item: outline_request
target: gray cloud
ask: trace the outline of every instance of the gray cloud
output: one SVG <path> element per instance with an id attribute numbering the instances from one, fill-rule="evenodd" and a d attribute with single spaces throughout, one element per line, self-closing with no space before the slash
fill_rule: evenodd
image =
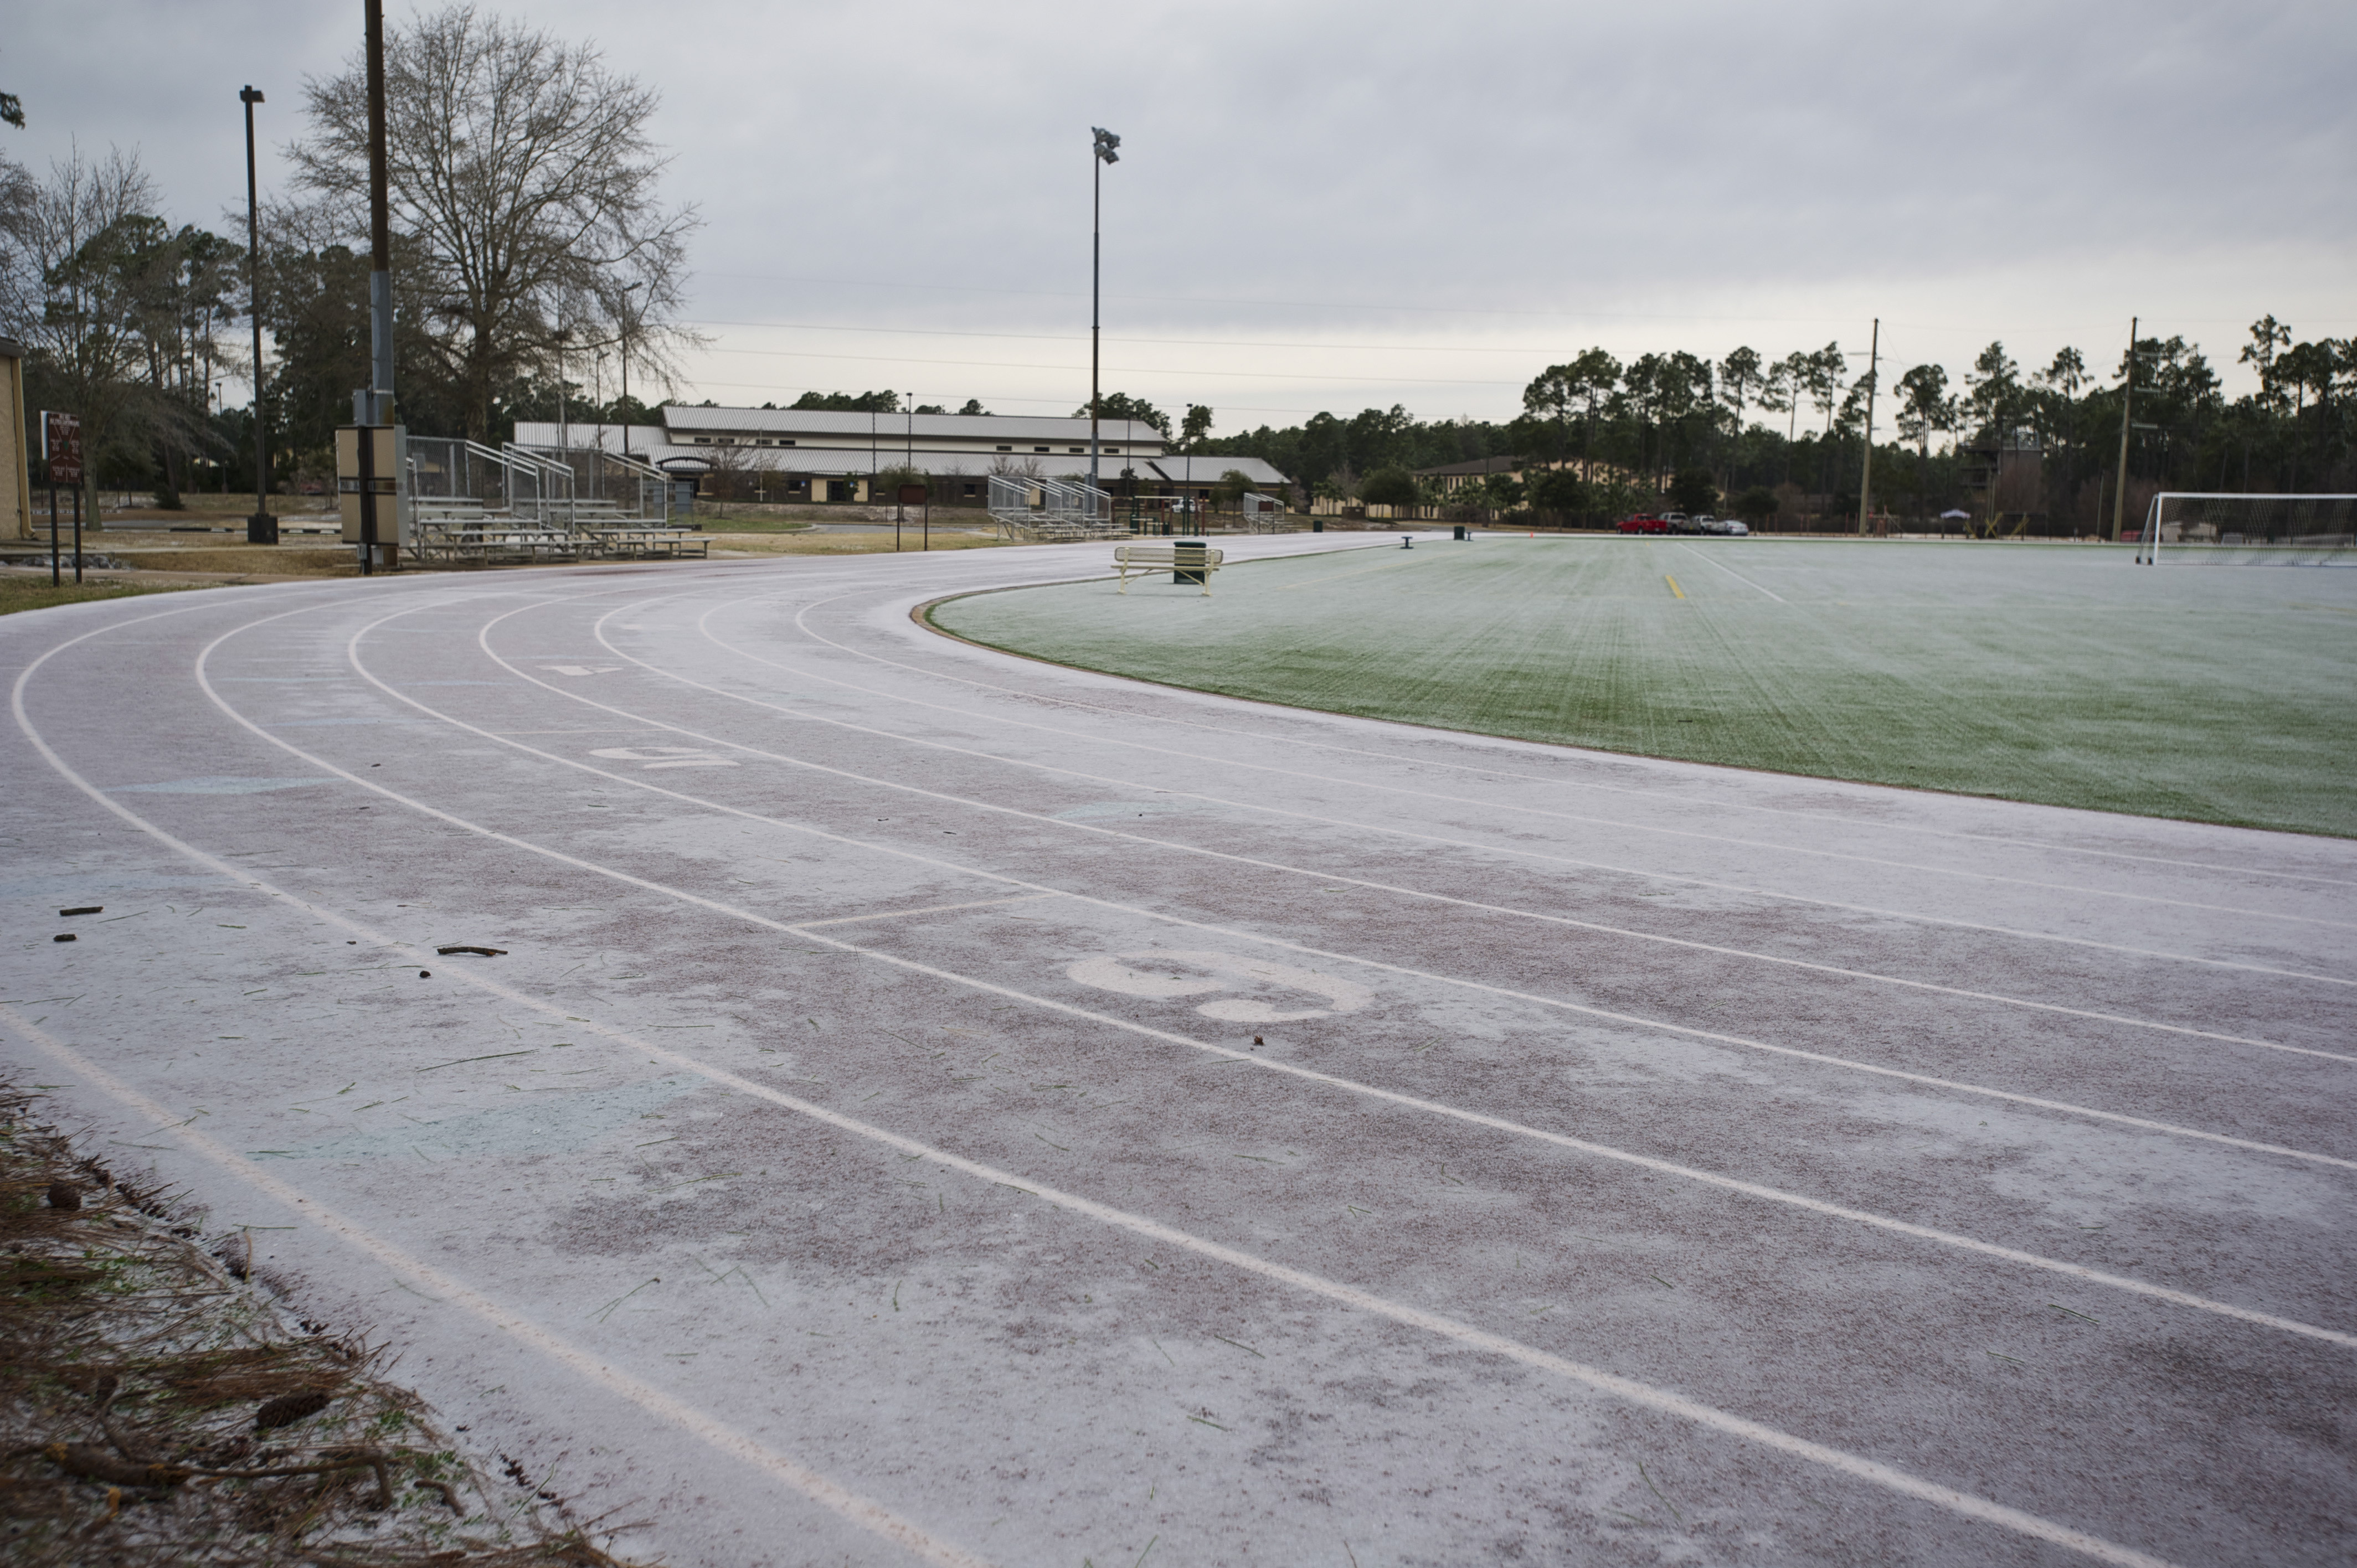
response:
<path id="1" fill-rule="evenodd" d="M 2132 312 L 2231 362 L 2246 322 L 2271 310 L 2307 335 L 2357 331 L 2349 282 L 2357 220 L 2357 108 L 2346 89 L 2357 11 L 2330 4 L 1586 5 L 784 5 L 710 0 L 694 7 L 533 0 L 503 9 L 603 43 L 616 62 L 662 91 L 673 196 L 703 208 L 694 314 L 722 325 L 695 369 L 702 392 L 726 401 L 885 384 L 1021 408 L 1075 403 L 1085 391 L 1089 125 L 1109 124 L 1126 138 L 1106 188 L 1107 381 L 1164 402 L 1214 403 L 1223 425 L 1399 401 L 1424 413 L 1504 413 L 1537 366 L 1582 346 L 1787 349 L 1863 338 L 1878 314 L 1891 355 L 1962 366 L 1992 337 L 2038 362 L 2067 340 L 2110 366 Z M 328 71 L 358 43 L 360 5 L 85 3 L 28 13 L 0 64 L 35 124 L 0 143 L 34 166 L 66 145 L 137 144 L 184 219 L 216 221 L 242 199 L 236 87 L 263 84 L 274 139 L 295 131 L 302 75 Z"/>

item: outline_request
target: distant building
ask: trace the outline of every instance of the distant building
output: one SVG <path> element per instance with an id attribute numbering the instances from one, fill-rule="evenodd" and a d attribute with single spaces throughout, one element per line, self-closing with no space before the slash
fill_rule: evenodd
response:
<path id="1" fill-rule="evenodd" d="M 1499 456 L 1482 459 L 1413 471 L 1414 476 L 1437 493 L 1448 495 L 1469 485 L 1479 485 L 1494 475 L 1517 473 L 1526 466 L 1527 458 L 1512 456 Z"/>
<path id="2" fill-rule="evenodd" d="M 868 493 L 871 475 L 910 465 L 932 478 L 935 503 L 983 505 L 994 472 L 1059 477 L 1088 473 L 1090 422 L 1083 418 L 667 406 L 661 425 L 621 425 L 589 423 L 518 422 L 516 445 L 534 449 L 590 448 L 621 452 L 683 475 L 735 474 L 772 500 L 859 502 L 891 499 Z M 1286 484 L 1284 475 L 1258 458 L 1170 456 L 1163 433 L 1141 422 L 1107 419 L 1099 424 L 1099 476 L 1103 489 L 1123 494 L 1126 483 L 1144 494 L 1207 493 L 1228 469 L 1241 470 L 1258 488 Z"/>

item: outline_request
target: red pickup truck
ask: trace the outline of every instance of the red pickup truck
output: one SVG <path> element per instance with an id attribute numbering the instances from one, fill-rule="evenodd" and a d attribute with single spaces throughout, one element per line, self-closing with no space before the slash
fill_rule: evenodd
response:
<path id="1" fill-rule="evenodd" d="M 1666 534 L 1670 528 L 1665 519 L 1647 514 L 1641 514 L 1622 521 L 1619 525 L 1619 532 L 1625 534 Z"/>

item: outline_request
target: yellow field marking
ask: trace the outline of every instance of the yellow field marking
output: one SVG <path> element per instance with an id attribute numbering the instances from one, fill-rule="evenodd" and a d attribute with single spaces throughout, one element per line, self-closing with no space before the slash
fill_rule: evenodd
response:
<path id="1" fill-rule="evenodd" d="M 1674 595 L 1680 599 L 1684 599 L 1686 596 L 1682 591 L 1674 575 L 1665 574 L 1665 580 Z"/>

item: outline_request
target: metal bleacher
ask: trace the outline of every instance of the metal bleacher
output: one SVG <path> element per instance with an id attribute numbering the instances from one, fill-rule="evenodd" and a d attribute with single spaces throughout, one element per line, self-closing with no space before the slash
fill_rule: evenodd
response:
<path id="1" fill-rule="evenodd" d="M 991 475 L 985 508 L 1005 538 L 1032 542 L 1066 542 L 1128 536 L 1128 522 L 1115 520 L 1110 493 L 1080 480 L 1018 475 Z"/>
<path id="2" fill-rule="evenodd" d="M 412 506 L 408 555 L 420 564 L 481 565 L 617 559 L 704 558 L 709 542 L 695 528 L 671 521 L 669 477 L 632 456 L 597 449 L 540 449 L 503 443 L 496 448 L 464 438 L 412 437 L 408 441 Z"/>

